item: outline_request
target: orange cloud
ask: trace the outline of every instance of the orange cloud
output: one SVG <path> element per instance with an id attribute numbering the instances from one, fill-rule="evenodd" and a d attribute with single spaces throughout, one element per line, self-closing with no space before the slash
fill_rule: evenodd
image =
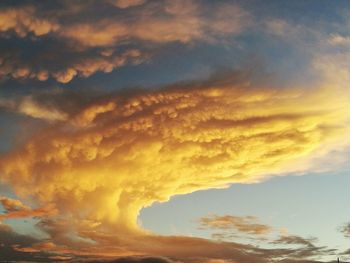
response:
<path id="1" fill-rule="evenodd" d="M 8 212 L 12 212 L 22 210 L 29 210 L 30 208 L 22 203 L 20 200 L 4 197 L 0 197 L 0 202 L 4 209 Z"/>
<path id="2" fill-rule="evenodd" d="M 0 32 L 4 32 L 13 31 L 20 36 L 25 37 L 28 33 L 32 33 L 36 36 L 41 36 L 55 31 L 59 29 L 59 25 L 55 22 L 51 20 L 38 17 L 35 7 L 27 6 L 26 7 L 12 8 L 8 8 L 0 10 Z"/>
<path id="3" fill-rule="evenodd" d="M 53 205 L 49 205 L 45 207 L 41 208 L 33 209 L 28 206 L 24 205 L 20 200 L 13 199 L 5 197 L 1 197 L 0 202 L 6 211 L 6 213 L 2 214 L 0 214 L 0 221 L 5 220 L 17 218 L 34 217 L 41 217 L 46 216 L 53 215 L 57 213 L 57 211 Z"/>

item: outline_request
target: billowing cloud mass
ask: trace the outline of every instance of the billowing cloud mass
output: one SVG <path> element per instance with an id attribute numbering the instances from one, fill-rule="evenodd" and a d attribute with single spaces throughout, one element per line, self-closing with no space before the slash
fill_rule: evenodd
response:
<path id="1" fill-rule="evenodd" d="M 332 150 L 323 147 L 345 138 L 348 131 L 349 102 L 346 96 L 338 96 L 335 90 L 326 87 L 315 89 L 292 89 L 252 88 L 248 83 L 234 79 L 190 84 L 158 91 L 122 95 L 106 98 L 96 103 L 86 104 L 75 114 L 65 113 L 69 117 L 65 123 L 57 123 L 37 134 L 22 147 L 1 158 L 2 182 L 11 185 L 20 197 L 31 196 L 43 206 L 55 204 L 61 215 L 87 221 L 94 228 L 109 225 L 124 231 L 134 231 L 138 229 L 136 218 L 141 208 L 151 205 L 154 201 L 166 201 L 172 196 L 210 188 L 224 187 L 232 183 L 249 183 L 261 181 L 272 173 L 302 171 L 303 167 L 293 165 L 286 170 L 287 166 L 299 159 L 303 159 L 320 149 L 323 155 Z"/>

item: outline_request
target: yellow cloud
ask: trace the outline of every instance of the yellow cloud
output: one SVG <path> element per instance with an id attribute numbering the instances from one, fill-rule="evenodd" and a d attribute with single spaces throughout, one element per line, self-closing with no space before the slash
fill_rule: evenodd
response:
<path id="1" fill-rule="evenodd" d="M 1 180 L 11 185 L 19 196 L 33 196 L 40 204 L 55 203 L 62 215 L 92 222 L 98 227 L 114 227 L 121 231 L 137 231 L 137 218 L 140 208 L 151 205 L 154 201 L 166 201 L 172 196 L 209 188 L 224 187 L 233 183 L 249 183 L 261 181 L 273 172 L 278 174 L 303 170 L 301 166 L 289 165 L 297 160 L 306 158 L 322 148 L 325 155 L 332 149 L 324 150 L 323 145 L 332 145 L 337 141 L 346 137 L 349 127 L 349 100 L 347 96 L 338 96 L 334 90 L 326 88 L 314 89 L 256 89 L 242 85 L 228 85 L 201 87 L 197 85 L 151 92 L 144 92 L 131 96 L 117 96 L 84 108 L 65 123 L 56 124 L 36 135 L 23 146 L 0 160 Z"/>

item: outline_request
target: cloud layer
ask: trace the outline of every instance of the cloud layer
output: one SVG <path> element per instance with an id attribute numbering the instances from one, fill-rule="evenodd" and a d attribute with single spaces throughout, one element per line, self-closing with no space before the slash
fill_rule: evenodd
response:
<path id="1" fill-rule="evenodd" d="M 77 76 L 88 77 L 97 72 L 103 72 L 108 73 L 121 66 L 139 64 L 147 61 L 165 45 L 175 43 L 190 45 L 196 42 L 204 42 L 211 43 L 223 40 L 229 36 L 239 35 L 250 23 L 250 17 L 248 13 L 238 6 L 232 3 L 216 3 L 209 7 L 198 1 L 169 0 L 155 1 L 117 1 L 105 0 L 101 1 L 73 2 L 69 1 L 54 1 L 41 7 L 30 1 L 16 6 L 0 5 L 0 35 L 7 52 L 0 55 L 0 78 L 29 79 L 36 79 L 40 81 L 45 81 L 50 77 L 61 83 L 67 83 Z M 8 40 L 10 36 L 24 42 L 27 47 L 32 45 L 34 50 L 39 46 L 45 47 L 36 51 L 27 52 L 21 47 L 17 49 L 12 40 Z M 59 7 L 60 11 L 55 10 Z"/>

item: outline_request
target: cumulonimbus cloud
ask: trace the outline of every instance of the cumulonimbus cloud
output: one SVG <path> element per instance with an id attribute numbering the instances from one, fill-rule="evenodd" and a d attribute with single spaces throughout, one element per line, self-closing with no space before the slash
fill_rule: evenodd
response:
<path id="1" fill-rule="evenodd" d="M 326 88 L 312 89 L 289 89 L 253 88 L 243 83 L 212 82 L 208 84 L 200 83 L 125 96 L 117 96 L 84 106 L 63 123 L 57 123 L 37 134 L 22 147 L 1 158 L 1 181 L 11 185 L 20 197 L 31 196 L 41 204 L 54 203 L 61 214 L 91 221 L 94 226 L 112 225 L 120 229 L 131 231 L 138 229 L 136 221 L 140 209 L 158 201 L 166 201 L 172 196 L 209 188 L 224 187 L 232 183 L 248 183 L 261 181 L 273 173 L 300 171 L 304 168 L 290 163 L 306 158 L 321 149 L 322 154 L 327 154 L 332 143 L 345 138 L 349 128 L 349 101 L 346 96 L 338 96 L 333 89 Z"/>

